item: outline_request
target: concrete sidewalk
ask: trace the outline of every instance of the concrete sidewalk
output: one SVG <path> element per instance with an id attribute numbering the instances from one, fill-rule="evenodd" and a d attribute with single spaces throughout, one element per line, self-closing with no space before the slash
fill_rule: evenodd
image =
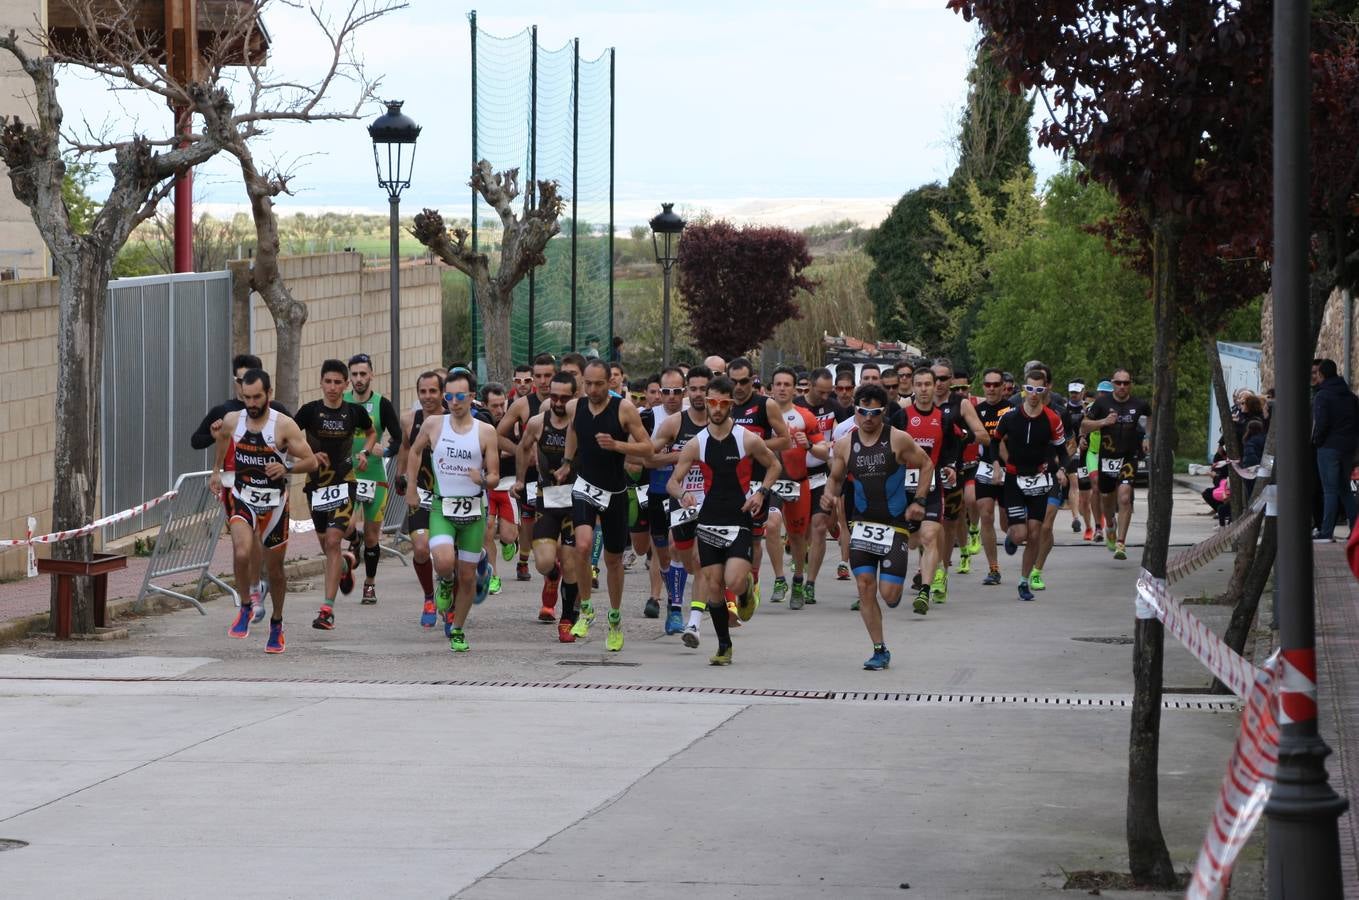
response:
<path id="1" fill-rule="evenodd" d="M 0 836 L 30 843 L 0 856 L 5 896 L 512 897 L 1058 897 L 1065 869 L 1127 869 L 1123 831 L 1134 559 L 1122 563 L 1071 536 L 1063 513 L 1045 592 L 1031 605 L 1015 600 L 1016 561 L 1001 555 L 1005 585 L 982 589 L 979 573 L 953 577 L 951 601 L 918 618 L 904 605 L 885 614 L 893 668 L 876 674 L 860 668 L 870 649 L 847 584 L 822 574 L 818 605 L 799 611 L 768 603 L 737 633 L 733 667 L 711 668 L 711 624 L 695 652 L 640 615 L 646 584 L 639 570 L 627 577 L 624 652 L 603 652 L 603 620 L 584 643 L 559 645 L 554 628 L 535 622 L 538 585 L 513 582 L 471 614 L 469 654 L 449 654 L 443 635 L 418 628 L 418 594 L 411 570 L 383 561 L 377 607 L 342 600 L 333 633 L 307 628 L 318 599 L 315 583 L 299 582 L 288 602 L 288 653 L 263 655 L 263 634 L 234 642 L 225 638 L 230 606 L 130 621 L 131 639 L 90 648 L 33 639 L 0 654 L 0 718 L 26 725 L 0 745 Z M 1236 731 L 1235 706 L 1219 697 L 1170 696 L 1163 714 L 1161 820 L 1178 869 L 1192 865 Z M 1209 680 L 1197 662 L 1168 642 L 1166 689 L 1200 691 Z M 1216 590 L 1231 565 L 1221 558 L 1179 587 L 1185 596 Z M 1209 516 L 1180 515 L 1175 542 L 1190 543 L 1212 532 Z M 1204 605 L 1194 610 L 1219 629 L 1229 611 Z"/>

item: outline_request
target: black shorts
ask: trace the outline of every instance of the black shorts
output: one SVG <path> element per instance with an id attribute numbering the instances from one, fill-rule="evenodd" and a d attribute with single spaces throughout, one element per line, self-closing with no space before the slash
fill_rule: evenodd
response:
<path id="1" fill-rule="evenodd" d="M 636 499 L 647 498 L 648 502 L 644 505 L 638 501 L 636 505 L 636 515 L 634 520 L 630 515 L 630 524 L 629 529 L 632 534 L 649 534 L 651 514 L 650 499 L 643 489 L 642 485 L 629 487 L 629 491 L 633 493 Z M 631 508 L 634 499 L 629 497 L 629 507 Z"/>
<path id="2" fill-rule="evenodd" d="M 326 530 L 333 529 L 348 531 L 350 526 L 354 511 L 353 497 L 354 493 L 354 485 L 350 483 L 347 490 L 348 498 L 338 505 L 324 510 L 311 509 L 311 518 L 317 534 L 323 536 Z M 314 492 L 320 488 L 304 488 L 304 493 L 307 498 L 310 509 L 312 503 Z"/>
<path id="3" fill-rule="evenodd" d="M 825 490 L 825 482 L 824 481 L 817 486 L 810 488 L 810 515 L 813 517 L 820 515 L 825 516 L 830 515 L 821 506 Z M 819 471 L 815 469 L 809 476 L 809 485 L 810 483 L 810 478 L 816 477 Z"/>
<path id="4" fill-rule="evenodd" d="M 648 522 L 653 546 L 662 547 L 669 546 L 669 496 L 663 493 L 649 493 L 645 495 L 647 499 Z"/>
<path id="5" fill-rule="evenodd" d="M 1098 477 L 1098 488 L 1101 494 L 1113 493 L 1122 485 L 1133 485 L 1136 469 L 1136 460 L 1123 459 L 1121 468 L 1117 474 L 1105 473 L 1105 458 L 1100 457 L 1100 471 Z"/>
<path id="6" fill-rule="evenodd" d="M 875 523 L 863 523 L 870 528 L 889 529 L 893 535 L 892 542 L 886 554 L 882 554 L 861 544 L 857 548 L 851 525 L 849 564 L 855 575 L 872 574 L 882 581 L 897 584 L 905 583 L 909 567 L 909 556 L 908 533 L 904 527 L 883 525 Z"/>
<path id="7" fill-rule="evenodd" d="M 418 531 L 428 531 L 430 520 L 430 510 L 425 508 L 417 508 L 408 511 L 405 526 L 405 530 L 408 535 L 416 533 Z"/>
<path id="8" fill-rule="evenodd" d="M 613 554 L 622 554 L 629 544 L 629 513 L 630 501 L 627 490 L 612 494 L 609 504 L 603 511 L 578 496 L 573 496 L 571 512 L 572 523 L 576 527 L 598 528 L 602 533 L 604 551 Z"/>
<path id="9" fill-rule="evenodd" d="M 695 542 L 697 521 L 693 520 L 670 528 L 670 535 L 676 546 L 681 549 L 686 549 Z M 672 499 L 668 499 L 666 522 L 670 521 L 669 514 L 678 509 L 680 504 Z"/>
<path id="10" fill-rule="evenodd" d="M 750 562 L 753 558 L 753 539 L 752 528 L 739 527 L 733 540 L 723 547 L 721 541 L 709 532 L 703 530 L 698 526 L 696 541 L 698 547 L 700 567 L 723 565 L 730 559 L 740 559 Z"/>
<path id="11" fill-rule="evenodd" d="M 1020 476 L 1008 476 L 1004 485 L 1004 504 L 1010 526 L 1021 524 L 1027 521 L 1037 521 L 1041 523 L 1046 517 L 1051 487 L 1045 487 L 1041 493 L 1034 494 L 1026 493 L 1020 488 Z"/>
<path id="12" fill-rule="evenodd" d="M 962 513 L 964 504 L 964 489 L 961 479 L 954 488 L 946 491 L 943 496 L 943 519 L 949 521 L 957 520 Z"/>
<path id="13" fill-rule="evenodd" d="M 564 546 L 574 546 L 574 527 L 572 521 L 572 510 L 568 508 L 544 508 L 536 518 L 533 526 L 532 539 L 535 543 L 542 541 L 558 542 Z"/>

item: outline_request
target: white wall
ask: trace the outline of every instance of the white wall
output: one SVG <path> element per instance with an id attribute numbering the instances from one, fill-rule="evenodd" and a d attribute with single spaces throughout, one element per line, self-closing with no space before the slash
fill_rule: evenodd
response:
<path id="1" fill-rule="evenodd" d="M 1261 389 L 1260 362 L 1260 351 L 1258 346 L 1221 342 L 1217 342 L 1223 369 L 1224 379 L 1229 399 L 1238 389 L 1245 388 L 1258 393 Z M 1209 417 L 1207 459 L 1211 460 L 1216 448 L 1221 429 L 1216 400 L 1212 392 L 1211 382 L 1206 386 L 1209 393 Z"/>
<path id="2" fill-rule="evenodd" d="M 27 208 L 14 197 L 6 173 L 0 181 L 0 271 L 15 269 L 19 278 L 45 277 L 48 273 L 47 251 Z M 0 56 L 0 114 L 8 119 L 18 115 L 25 121 L 33 121 L 30 99 L 31 83 L 8 54 L 3 52 Z M 21 35 L 34 31 L 40 20 L 46 21 L 46 3 L 42 0 L 0 0 L 0 30 L 7 33 L 11 28 Z M 67 110 L 67 123 L 74 117 L 71 110 Z"/>

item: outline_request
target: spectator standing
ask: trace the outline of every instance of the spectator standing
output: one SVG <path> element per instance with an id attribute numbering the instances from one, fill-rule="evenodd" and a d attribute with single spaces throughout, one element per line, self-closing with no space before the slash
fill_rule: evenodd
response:
<path id="1" fill-rule="evenodd" d="M 624 343 L 624 339 L 620 336 L 614 336 L 612 342 L 609 359 L 610 362 L 622 362 L 623 357 L 622 354 Z"/>
<path id="2" fill-rule="evenodd" d="M 1337 515 L 1342 509 L 1352 530 L 1356 519 L 1356 502 L 1351 490 L 1349 478 L 1356 449 L 1359 445 L 1359 401 L 1339 375 L 1336 363 L 1328 358 L 1313 361 L 1313 383 L 1316 389 L 1313 400 L 1313 420 L 1312 443 L 1316 449 L 1317 467 L 1323 494 L 1322 522 L 1312 538 L 1319 542 L 1332 542 Z"/>

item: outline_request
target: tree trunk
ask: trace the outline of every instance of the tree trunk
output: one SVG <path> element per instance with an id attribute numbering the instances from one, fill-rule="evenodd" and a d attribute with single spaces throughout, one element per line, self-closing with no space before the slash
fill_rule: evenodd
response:
<path id="1" fill-rule="evenodd" d="M 507 384 L 513 370 L 511 335 L 511 319 L 513 303 L 513 288 L 499 293 L 492 284 L 485 287 L 478 285 L 477 297 L 481 307 L 488 380 Z"/>
<path id="2" fill-rule="evenodd" d="M 94 520 L 97 507 L 101 443 L 100 436 L 101 403 L 98 386 L 101 381 L 106 294 L 113 263 L 112 255 L 94 249 L 93 242 L 86 241 L 76 255 L 53 258 L 59 280 L 58 374 L 55 419 L 57 423 L 54 459 L 53 530 L 81 527 Z M 91 579 L 74 579 L 72 631 L 83 635 L 95 631 Z M 94 550 L 93 536 L 51 544 L 52 559 L 89 560 Z M 54 585 L 50 600 L 51 620 L 55 628 L 57 616 L 57 597 Z"/>
<path id="3" fill-rule="evenodd" d="M 1245 567 L 1240 596 L 1224 635 L 1224 641 L 1237 653 L 1244 654 L 1245 646 L 1255 622 L 1259 603 L 1273 566 L 1277 551 L 1277 523 L 1274 517 L 1262 517 L 1259 526 L 1250 530 L 1260 534 L 1259 545 L 1252 555 L 1251 563 Z M 1232 693 L 1221 681 L 1214 679 L 1211 692 L 1218 694 L 1228 694 Z"/>
<path id="4" fill-rule="evenodd" d="M 1205 352 L 1210 363 L 1212 387 L 1222 429 L 1222 438 L 1228 459 L 1240 461 L 1242 457 L 1242 447 L 1230 414 L 1230 403 L 1216 337 L 1205 330 L 1200 333 Z M 1233 521 L 1239 520 L 1245 508 L 1242 480 L 1233 467 L 1228 466 L 1231 511 Z"/>
<path id="5" fill-rule="evenodd" d="M 1129 765 L 1126 828 L 1131 874 L 1137 884 L 1160 888 L 1174 888 L 1176 878 L 1159 821 L 1159 794 L 1158 773 L 1164 630 L 1158 619 L 1139 619 L 1135 621 L 1133 662 L 1134 690 L 1129 743 Z M 1175 291 L 1179 236 L 1178 223 L 1164 219 L 1153 223 L 1153 305 L 1157 326 L 1153 360 L 1154 382 L 1146 539 L 1141 566 L 1154 577 L 1165 578 L 1171 521 L 1175 432 L 1175 375 L 1178 351 L 1178 314 Z"/>

